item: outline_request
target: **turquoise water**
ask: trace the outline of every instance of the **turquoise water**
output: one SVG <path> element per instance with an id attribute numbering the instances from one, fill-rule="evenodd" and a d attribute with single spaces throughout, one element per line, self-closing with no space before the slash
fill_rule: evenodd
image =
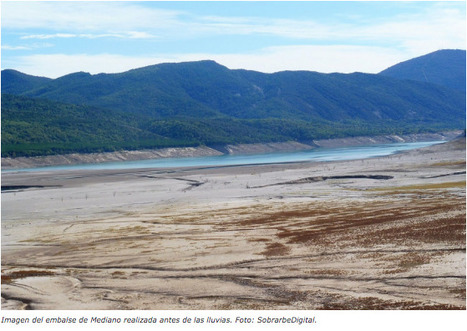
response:
<path id="1" fill-rule="evenodd" d="M 42 171 L 65 170 L 95 170 L 156 168 L 187 167 L 206 167 L 236 165 L 268 164 L 275 163 L 300 162 L 307 161 L 311 162 L 334 161 L 343 160 L 362 159 L 380 156 L 386 156 L 402 151 L 424 147 L 444 142 L 442 141 L 431 141 L 429 142 L 401 143 L 385 144 L 339 148 L 319 148 L 307 151 L 288 152 L 246 155 L 227 155 L 203 157 L 171 158 L 134 161 L 127 161 L 61 166 L 7 170 L 8 171 Z"/>

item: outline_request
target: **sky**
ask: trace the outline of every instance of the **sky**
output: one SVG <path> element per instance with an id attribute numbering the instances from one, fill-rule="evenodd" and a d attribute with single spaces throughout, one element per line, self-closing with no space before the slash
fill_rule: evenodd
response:
<path id="1" fill-rule="evenodd" d="M 180 62 L 210 59 L 231 69 L 246 69 L 270 73 L 285 70 L 306 70 L 326 73 L 335 72 L 349 73 L 354 72 L 377 73 L 397 63 L 441 49 L 466 49 L 466 1 L 365 1 L 361 2 L 341 1 L 229 1 L 166 1 L 9 1 L 1 0 L 1 69 L 15 69 L 28 74 L 56 78 L 73 72 L 114 73 L 164 62 Z"/>

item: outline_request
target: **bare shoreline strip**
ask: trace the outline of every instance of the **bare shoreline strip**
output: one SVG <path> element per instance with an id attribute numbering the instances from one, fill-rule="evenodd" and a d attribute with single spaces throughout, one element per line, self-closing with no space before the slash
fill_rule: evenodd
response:
<path id="1" fill-rule="evenodd" d="M 205 146 L 177 148 L 166 148 L 162 149 L 125 151 L 94 153 L 74 153 L 62 155 L 54 155 L 31 157 L 6 157 L 1 159 L 1 166 L 2 170 L 38 167 L 111 162 L 122 161 L 135 161 L 151 159 L 172 158 L 195 157 L 212 156 L 230 154 L 230 155 L 241 154 L 256 154 L 273 152 L 309 150 L 318 147 L 324 147 L 328 148 L 378 144 L 404 142 L 412 142 L 442 140 L 450 140 L 460 135 L 463 131 L 453 131 L 430 134 L 392 135 L 369 137 L 358 137 L 316 140 L 307 143 L 293 142 L 287 142 L 256 144 L 246 144 L 219 146 L 213 148 Z"/>

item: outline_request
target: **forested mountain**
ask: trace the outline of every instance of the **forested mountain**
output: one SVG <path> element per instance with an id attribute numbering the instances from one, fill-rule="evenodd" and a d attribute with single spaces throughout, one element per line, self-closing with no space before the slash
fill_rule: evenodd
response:
<path id="1" fill-rule="evenodd" d="M 2 93 L 7 92 L 5 93 L 19 94 L 24 92 L 35 88 L 47 83 L 52 80 L 50 78 L 31 76 L 17 71 L 8 69 L 1 72 L 1 85 Z"/>
<path id="2" fill-rule="evenodd" d="M 244 70 L 231 70 L 212 61 L 192 62 L 154 65 L 117 74 L 91 74 L 80 72 L 53 79 L 31 76 L 11 70 L 2 70 L 2 155 L 34 155 L 70 152 L 179 146 L 208 145 L 296 140 L 307 141 L 314 139 L 360 135 L 413 132 L 465 128 L 465 92 L 429 83 L 370 74 L 327 74 L 303 71 L 288 71 L 269 74 Z"/>
<path id="3" fill-rule="evenodd" d="M 11 92 L 21 89 L 7 79 L 4 83 L 8 88 L 2 89 L 2 93 L 10 93 L 35 98 L 42 98 L 66 103 L 95 106 L 101 108 L 119 110 L 129 113 L 149 115 L 156 119 L 178 117 L 210 118 L 221 116 L 231 116 L 237 118 L 284 118 L 308 120 L 322 119 L 336 121 L 361 119 L 370 121 L 383 119 L 394 120 L 440 120 L 440 109 L 444 109 L 443 115 L 449 116 L 465 102 L 463 95 L 431 85 L 414 82 L 396 80 L 392 78 L 368 74 L 324 74 L 313 72 L 288 71 L 270 74 L 240 70 L 230 70 L 212 61 L 201 61 L 173 64 L 161 64 L 133 70 L 119 74 L 106 74 L 92 75 L 80 72 L 68 75 L 52 80 L 21 93 Z"/>
<path id="4" fill-rule="evenodd" d="M 397 64 L 379 73 L 382 75 L 393 77 L 400 79 L 409 79 L 424 82 L 428 82 L 459 90 L 465 92 L 466 88 L 466 50 L 440 50 L 435 52 Z"/>
<path id="5" fill-rule="evenodd" d="M 145 114 L 134 114 L 82 105 L 67 104 L 43 99 L 36 99 L 2 93 L 2 156 L 28 156 L 82 152 L 112 151 L 123 149 L 135 149 L 208 145 L 216 147 L 228 144 L 292 141 L 300 141 L 307 142 L 317 138 L 333 138 L 360 135 L 372 135 L 386 133 L 419 132 L 425 129 L 419 125 L 412 126 L 400 125 L 396 128 L 385 123 L 374 125 L 361 121 L 351 121 L 333 122 L 322 120 L 310 121 L 274 118 L 260 119 L 242 119 L 226 116 L 207 118 L 177 118 L 155 119 Z"/>

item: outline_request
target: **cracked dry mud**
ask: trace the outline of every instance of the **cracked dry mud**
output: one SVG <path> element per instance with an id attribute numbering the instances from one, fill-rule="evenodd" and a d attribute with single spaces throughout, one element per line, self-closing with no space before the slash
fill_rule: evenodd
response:
<path id="1" fill-rule="evenodd" d="M 465 140 L 382 158 L 350 161 L 191 169 L 2 173 L 2 184 L 14 188 L 2 192 L 2 309 L 347 309 L 465 309 L 465 234 L 466 224 L 465 201 Z"/>

